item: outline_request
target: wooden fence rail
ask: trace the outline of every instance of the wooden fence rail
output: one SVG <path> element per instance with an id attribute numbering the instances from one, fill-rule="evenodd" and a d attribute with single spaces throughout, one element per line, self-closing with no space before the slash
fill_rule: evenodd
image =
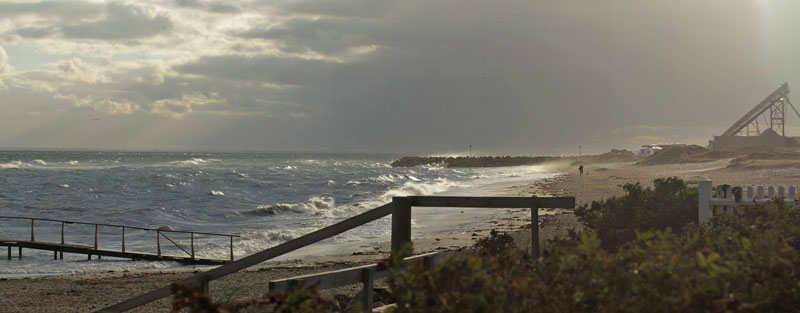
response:
<path id="1" fill-rule="evenodd" d="M 754 202 L 762 203 L 778 199 L 789 205 L 793 205 L 797 204 L 796 195 L 796 188 L 793 186 L 786 188 L 782 186 L 775 187 L 771 186 L 767 187 L 761 186 L 754 187 L 750 186 L 745 187 L 725 185 L 718 185 L 717 188 L 713 188 L 711 179 L 701 179 L 698 183 L 698 222 L 708 222 L 715 213 L 732 213 L 736 211 L 736 207 Z"/>
<path id="2" fill-rule="evenodd" d="M 365 312 L 371 312 L 373 305 L 373 281 L 377 279 L 381 279 L 389 277 L 390 273 L 388 269 L 380 269 L 377 264 L 370 264 L 356 267 L 307 275 L 298 276 L 282 279 L 270 281 L 268 284 L 270 291 L 284 291 L 302 285 L 308 285 L 319 283 L 316 287 L 321 290 L 346 286 L 361 283 L 363 288 L 361 301 Z M 430 268 L 441 259 L 441 255 L 435 252 L 409 257 L 403 259 L 409 262 L 421 262 L 426 267 Z"/>
<path id="3" fill-rule="evenodd" d="M 532 254 L 537 258 L 539 254 L 538 208 L 575 208 L 575 197 L 448 197 L 427 196 L 423 197 L 394 197 L 392 202 L 284 243 L 229 263 L 203 273 L 199 273 L 181 282 L 191 284 L 199 284 L 202 290 L 208 292 L 211 281 L 320 241 L 392 214 L 392 231 L 391 235 L 392 251 L 396 251 L 404 244 L 411 241 L 411 210 L 412 206 L 426 207 L 527 208 L 531 208 L 532 226 Z M 97 312 L 123 312 L 172 295 L 172 287 L 168 285 L 150 292 L 102 309 Z"/>

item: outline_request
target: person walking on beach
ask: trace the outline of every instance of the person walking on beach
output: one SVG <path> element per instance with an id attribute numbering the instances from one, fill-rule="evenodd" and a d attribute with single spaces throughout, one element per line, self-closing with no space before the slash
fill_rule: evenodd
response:
<path id="1" fill-rule="evenodd" d="M 582 164 L 581 164 L 578 169 L 579 169 L 580 176 L 583 176 L 583 172 L 584 168 Z"/>

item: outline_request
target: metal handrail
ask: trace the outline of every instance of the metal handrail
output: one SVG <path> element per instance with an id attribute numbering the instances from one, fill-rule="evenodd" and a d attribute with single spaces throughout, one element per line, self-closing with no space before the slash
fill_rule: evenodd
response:
<path id="1" fill-rule="evenodd" d="M 14 216 L 0 216 L 0 219 L 6 219 L 31 220 L 31 234 L 30 241 L 35 243 L 35 221 L 41 221 L 59 223 L 61 224 L 61 244 L 65 244 L 65 224 L 91 225 L 95 226 L 94 242 L 93 249 L 98 250 L 98 230 L 99 226 L 121 228 L 121 251 L 125 254 L 126 248 L 125 233 L 126 229 L 133 229 L 147 231 L 157 231 L 157 255 L 161 257 L 161 252 L 160 237 L 163 236 L 186 253 L 193 259 L 195 259 L 194 238 L 194 234 L 223 237 L 228 237 L 230 240 L 230 260 L 234 260 L 233 247 L 233 237 L 241 238 L 241 235 L 224 234 L 201 232 L 186 231 L 163 229 L 159 229 L 131 226 L 103 223 L 94 223 L 43 218 L 24 217 Z M 191 253 L 170 238 L 165 235 L 164 232 L 191 234 Z"/>
<path id="2" fill-rule="evenodd" d="M 242 237 L 239 235 L 214 233 L 198 232 L 189 231 L 171 230 L 160 229 L 140 227 L 114 224 L 81 222 L 77 221 L 60 220 L 44 218 L 18 217 L 20 216 L 0 216 L 1 219 L 20 219 L 41 221 L 58 222 L 62 222 L 68 224 L 73 224 L 94 225 L 112 227 L 124 227 L 130 229 L 135 229 L 149 231 L 173 232 L 178 233 L 184 233 L 191 234 L 191 233 L 203 235 L 219 236 L 230 237 Z"/>

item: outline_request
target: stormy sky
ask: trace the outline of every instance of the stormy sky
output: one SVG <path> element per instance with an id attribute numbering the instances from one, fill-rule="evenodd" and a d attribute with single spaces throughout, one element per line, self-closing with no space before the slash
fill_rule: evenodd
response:
<path id="1" fill-rule="evenodd" d="M 792 0 L 526 0 L 468 1 L 282 0 L 260 1 L 3 1 L 0 9 L 0 148 L 170 149 L 177 150 L 360 151 L 410 153 L 464 153 L 471 144 L 477 154 L 547 154 L 576 153 L 579 145 L 588 153 L 661 142 L 707 143 L 712 135 L 720 133 L 785 80 L 800 87 L 800 27 L 794 20 L 800 12 L 800 4 Z M 799 118 L 791 116 L 786 132 L 800 136 Z"/>

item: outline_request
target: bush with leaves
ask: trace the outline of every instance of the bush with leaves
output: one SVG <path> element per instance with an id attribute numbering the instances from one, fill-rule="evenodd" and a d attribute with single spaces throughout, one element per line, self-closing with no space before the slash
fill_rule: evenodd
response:
<path id="1" fill-rule="evenodd" d="M 637 232 L 634 240 L 611 253 L 604 250 L 596 233 L 583 233 L 579 240 L 558 241 L 538 259 L 530 259 L 521 251 L 514 249 L 490 253 L 468 253 L 455 256 L 430 269 L 414 266 L 409 272 L 395 271 L 390 283 L 398 304 L 396 312 L 693 312 L 792 312 L 800 308 L 800 214 L 796 208 L 789 208 L 780 203 L 744 206 L 742 216 L 724 215 L 714 217 L 710 223 L 685 225 L 682 233 L 673 233 L 670 229 Z M 394 258 L 394 267 L 402 263 L 399 255 Z"/>
<path id="2" fill-rule="evenodd" d="M 173 288 L 174 296 L 172 312 L 197 313 L 248 313 L 263 312 L 286 313 L 302 313 L 333 312 L 337 311 L 337 306 L 331 301 L 321 297 L 314 286 L 296 288 L 289 291 L 269 293 L 262 298 L 256 298 L 237 302 L 232 305 L 223 305 L 214 301 L 206 294 L 200 291 L 197 285 L 174 283 Z"/>
<path id="3" fill-rule="evenodd" d="M 628 183 L 621 187 L 625 190 L 626 195 L 599 201 L 593 201 L 591 205 L 582 205 L 575 209 L 575 214 L 586 228 L 594 230 L 601 239 L 605 248 L 611 248 L 633 239 L 634 230 L 649 230 L 670 228 L 677 232 L 681 232 L 684 226 L 697 220 L 697 208 L 698 194 L 696 188 L 691 188 L 682 180 L 676 177 L 654 179 L 653 188 L 644 188 L 639 183 L 633 184 Z"/>

